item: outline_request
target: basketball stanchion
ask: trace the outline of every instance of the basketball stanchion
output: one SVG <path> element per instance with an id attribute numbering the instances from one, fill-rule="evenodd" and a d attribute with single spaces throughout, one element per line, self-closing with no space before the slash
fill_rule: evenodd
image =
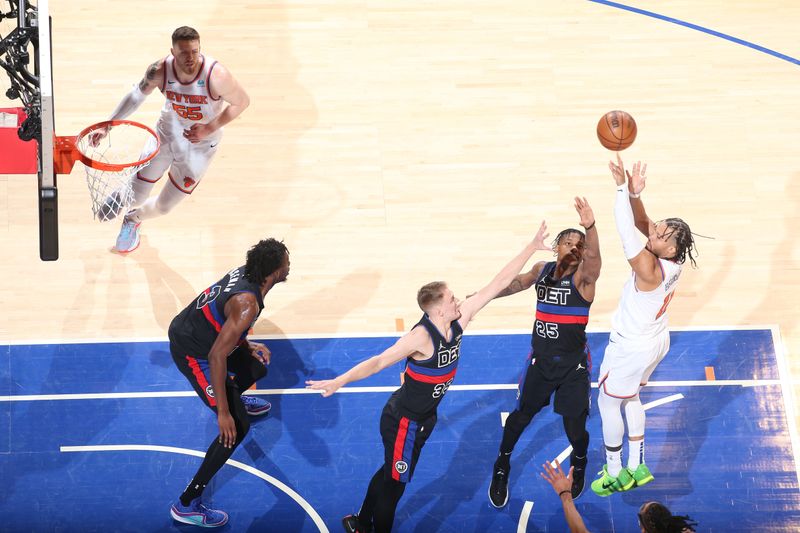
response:
<path id="1" fill-rule="evenodd" d="M 65 136 L 57 136 L 54 148 L 54 168 L 56 174 L 70 174 L 76 160 L 84 164 L 87 185 L 90 193 L 94 218 L 103 221 L 112 220 L 125 211 L 133 203 L 132 177 L 156 156 L 160 147 L 158 136 L 151 128 L 137 122 L 125 120 L 116 120 L 96 123 L 86 128 L 75 137 Z"/>

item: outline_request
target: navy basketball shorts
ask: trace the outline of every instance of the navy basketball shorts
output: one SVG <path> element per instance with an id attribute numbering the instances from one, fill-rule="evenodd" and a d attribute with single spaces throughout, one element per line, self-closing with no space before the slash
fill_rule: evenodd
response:
<path id="1" fill-rule="evenodd" d="M 394 402 L 390 398 L 383 410 L 380 421 L 380 430 L 384 446 L 384 469 L 385 477 L 403 483 L 409 482 L 413 475 L 421 450 L 431 433 L 437 421 L 436 414 L 419 421 L 410 419 L 401 415 L 394 406 Z"/>
<path id="2" fill-rule="evenodd" d="M 550 398 L 555 395 L 554 406 L 554 411 L 565 417 L 579 417 L 588 412 L 590 404 L 591 384 L 589 371 L 585 368 L 571 369 L 564 375 L 554 379 L 544 374 L 539 366 L 534 364 L 528 366 L 518 399 L 517 410 L 534 414 L 550 403 Z"/>
<path id="3" fill-rule="evenodd" d="M 216 412 L 216 403 L 215 393 L 211 384 L 210 365 L 206 355 L 200 357 L 190 354 L 175 343 L 171 341 L 170 348 L 173 360 L 180 371 L 187 379 L 197 394 L 206 405 Z M 240 394 L 258 379 L 266 375 L 266 367 L 252 356 L 247 344 L 241 344 L 227 357 L 227 367 L 229 378 L 226 383 L 227 387 L 236 388 L 236 394 Z"/>

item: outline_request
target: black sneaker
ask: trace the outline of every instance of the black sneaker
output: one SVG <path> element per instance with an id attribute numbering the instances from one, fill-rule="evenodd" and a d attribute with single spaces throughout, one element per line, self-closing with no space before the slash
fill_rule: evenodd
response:
<path id="1" fill-rule="evenodd" d="M 369 533 L 372 528 L 366 529 L 361 525 L 357 515 L 346 515 L 342 520 L 342 524 L 345 532 L 350 533 Z"/>
<path id="2" fill-rule="evenodd" d="M 508 484 L 508 480 L 510 468 L 506 469 L 499 467 L 495 465 L 490 486 L 488 492 L 490 503 L 496 508 L 502 508 L 507 504 L 509 497 Z"/>
<path id="3" fill-rule="evenodd" d="M 573 480 L 571 490 L 572 499 L 576 500 L 580 497 L 584 490 L 585 486 L 585 468 L 578 470 L 573 468 Z"/>

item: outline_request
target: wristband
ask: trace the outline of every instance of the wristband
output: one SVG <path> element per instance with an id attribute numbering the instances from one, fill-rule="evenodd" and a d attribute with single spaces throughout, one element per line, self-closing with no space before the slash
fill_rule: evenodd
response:
<path id="1" fill-rule="evenodd" d="M 564 494 L 567 493 L 571 495 L 571 490 L 564 490 L 559 493 L 559 497 L 560 497 Z"/>
<path id="2" fill-rule="evenodd" d="M 641 194 L 642 193 L 636 194 L 629 192 L 629 197 L 632 198 L 636 199 L 640 198 Z"/>
<path id="3" fill-rule="evenodd" d="M 585 228 L 586 233 L 587 232 L 595 226 L 596 221 L 592 221 L 594 222 L 589 226 Z"/>

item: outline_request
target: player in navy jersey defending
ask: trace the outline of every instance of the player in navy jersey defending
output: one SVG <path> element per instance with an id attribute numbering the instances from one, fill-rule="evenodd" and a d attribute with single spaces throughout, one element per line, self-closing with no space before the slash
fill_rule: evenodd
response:
<path id="1" fill-rule="evenodd" d="M 228 522 L 228 516 L 225 512 L 208 508 L 201 501 L 202 491 L 244 438 L 250 427 L 248 415 L 265 415 L 270 409 L 269 403 L 257 397 L 241 394 L 268 373 L 265 365 L 270 363 L 270 351 L 263 344 L 248 342 L 247 335 L 264 308 L 263 298 L 277 284 L 286 280 L 290 270 L 289 253 L 284 244 L 274 239 L 267 239 L 259 242 L 248 251 L 245 265 L 235 268 L 203 292 L 172 320 L 169 330 L 170 349 L 174 362 L 206 405 L 217 414 L 220 433 L 211 444 L 199 469 L 177 502 L 171 506 L 171 515 L 176 521 L 206 527 L 218 527 Z"/>
<path id="2" fill-rule="evenodd" d="M 327 397 L 346 384 L 363 379 L 402 360 L 406 361 L 403 384 L 389 399 L 382 411 L 380 429 L 384 447 L 384 462 L 372 477 L 359 514 L 346 516 L 342 521 L 346 532 L 391 532 L 397 505 L 414 472 L 420 452 L 436 423 L 438 406 L 453 381 L 459 360 L 462 332 L 477 313 L 513 280 L 536 250 L 550 250 L 544 241 L 548 237 L 546 225 L 543 221 L 534 239 L 482 289 L 461 303 L 444 282 L 432 282 L 418 290 L 417 301 L 424 313 L 420 321 L 408 332 L 382 353 L 364 361 L 334 379 L 306 381 L 309 387 L 320 391 Z"/>
<path id="3" fill-rule="evenodd" d="M 551 396 L 555 395 L 554 410 L 562 416 L 565 432 L 573 449 L 569 458 L 573 469 L 572 497 L 577 500 L 584 488 L 589 436 L 585 426 L 589 410 L 591 386 L 590 380 L 591 360 L 585 332 L 590 307 L 595 295 L 595 284 L 601 269 L 601 258 L 594 214 L 587 200 L 575 197 L 575 208 L 586 233 L 571 228 L 562 231 L 553 242 L 552 249 L 557 256 L 555 261 L 536 263 L 530 271 L 518 275 L 497 297 L 507 296 L 527 289 L 535 285 L 537 302 L 531 342 L 531 350 L 515 410 L 507 418 L 489 489 L 489 500 L 494 507 L 501 508 L 508 502 L 509 495 L 508 486 L 511 454 L 524 429 L 529 425 L 534 415 L 550 402 Z"/>
<path id="4" fill-rule="evenodd" d="M 134 196 L 132 208 L 125 216 L 115 247 L 118 253 L 128 253 L 138 248 L 140 225 L 143 220 L 166 214 L 193 191 L 207 170 L 222 137 L 222 127 L 238 117 L 249 105 L 248 95 L 228 70 L 208 55 L 201 54 L 199 33 L 194 29 L 184 26 L 173 31 L 170 55 L 156 61 L 147 68 L 144 78 L 125 96 L 108 120 L 123 120 L 138 109 L 145 99 L 157 89 L 165 96 L 166 100 L 156 127 L 161 146 L 158 154 L 131 179 Z M 153 186 L 167 170 L 169 179 L 157 197 L 148 199 Z M 147 155 L 156 147 L 153 139 L 153 144 L 144 148 Z M 107 200 L 107 205 L 113 205 L 119 201 L 112 197 Z M 93 135 L 101 137 L 107 133 L 102 131 Z"/>

